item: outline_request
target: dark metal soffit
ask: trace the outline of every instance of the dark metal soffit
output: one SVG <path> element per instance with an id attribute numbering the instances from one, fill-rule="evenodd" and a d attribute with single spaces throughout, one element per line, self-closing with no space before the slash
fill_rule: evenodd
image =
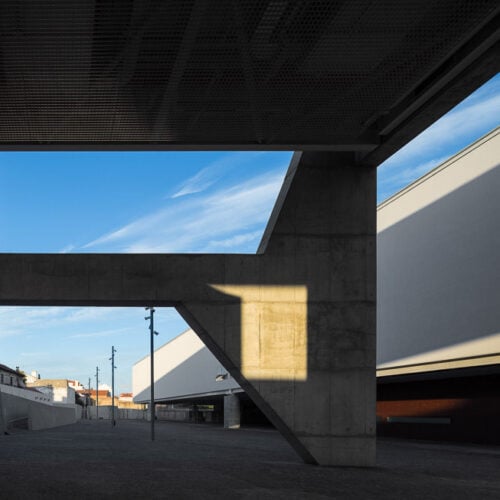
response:
<path id="1" fill-rule="evenodd" d="M 498 71 L 499 6 L 496 0 L 333 1 L 237 0 L 119 0 L 44 0 L 4 1 L 0 3 L 0 150 L 181 150 L 185 149 L 294 150 L 347 150 L 360 152 L 367 163 L 379 163 Z"/>

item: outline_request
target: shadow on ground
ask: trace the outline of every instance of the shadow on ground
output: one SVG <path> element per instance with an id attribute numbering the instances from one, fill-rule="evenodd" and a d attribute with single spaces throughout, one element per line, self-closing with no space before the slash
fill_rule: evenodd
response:
<path id="1" fill-rule="evenodd" d="M 500 447 L 443 445 L 387 439 L 378 442 L 378 467 L 371 469 L 349 468 L 328 468 L 302 464 L 285 440 L 274 430 L 245 429 L 229 431 L 219 427 L 181 423 L 159 422 L 156 427 L 156 442 L 149 442 L 149 423 L 141 421 L 119 421 L 114 429 L 108 421 L 82 421 L 76 424 L 55 429 L 35 432 L 18 430 L 7 436 L 0 436 L 0 498 L 19 499 L 117 498 L 234 499 L 394 499 L 496 499 L 500 498 Z"/>

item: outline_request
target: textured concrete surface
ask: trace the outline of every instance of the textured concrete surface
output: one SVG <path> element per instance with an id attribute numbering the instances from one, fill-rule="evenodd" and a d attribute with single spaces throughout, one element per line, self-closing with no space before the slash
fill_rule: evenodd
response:
<path id="1" fill-rule="evenodd" d="M 107 421 L 83 421 L 78 424 L 36 432 L 20 431 L 9 436 L 0 436 L 0 498 L 17 499 L 86 499 L 112 498 L 135 499 L 158 498 L 193 499 L 327 499 L 459 499 L 500 499 L 500 447 L 458 446 L 383 440 L 379 442 L 377 468 L 321 467 L 303 464 L 284 439 L 274 430 L 225 430 L 221 427 L 191 424 L 158 422 L 155 443 L 149 442 L 149 424 L 145 422 L 121 422 L 113 429 Z"/>
<path id="2" fill-rule="evenodd" d="M 214 354 L 219 358 L 244 390 L 306 462 L 327 465 L 347 465 L 367 466 L 375 464 L 375 397 L 376 193 L 375 169 L 356 166 L 353 154 L 303 152 L 294 155 L 256 256 L 252 259 L 226 261 L 224 281 L 211 283 L 222 294 L 218 300 L 185 300 L 176 308 Z"/>
<path id="3" fill-rule="evenodd" d="M 234 394 L 224 396 L 224 428 L 229 429 L 236 429 L 240 428 L 241 412 L 240 405 L 240 401 L 238 396 Z"/>
<path id="4" fill-rule="evenodd" d="M 38 430 L 75 423 L 81 415 L 81 407 L 74 405 L 67 405 L 49 404 L 34 400 L 34 394 L 30 391 L 23 389 L 7 386 L 3 386 L 0 391 L 0 432 L 4 429 L 9 428 L 9 424 L 16 420 L 26 418 L 30 429 L 34 430 Z"/>
<path id="5" fill-rule="evenodd" d="M 294 155 L 257 255 L 0 255 L 0 304 L 130 306 L 135 305 L 174 306 L 249 396 L 307 463 L 366 466 L 375 464 L 375 323 L 376 172 L 374 168 L 357 166 L 353 153 L 305 152 Z"/>

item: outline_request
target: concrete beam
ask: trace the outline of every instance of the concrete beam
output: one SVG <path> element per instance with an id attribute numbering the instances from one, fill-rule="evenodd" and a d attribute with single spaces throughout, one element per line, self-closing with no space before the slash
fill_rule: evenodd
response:
<path id="1" fill-rule="evenodd" d="M 254 256 L 213 255 L 137 254 L 0 254 L 0 304 L 7 305 L 129 306 L 174 306 L 182 301 L 201 300 L 218 300 L 221 294 L 209 284 L 225 282 L 226 268 L 230 269 L 242 261 L 255 260 Z"/>
<path id="2" fill-rule="evenodd" d="M 375 239 L 376 235 L 375 168 L 354 166 L 354 155 L 324 152 L 295 155 L 257 255 L 62 255 L 0 254 L 0 304 L 21 305 L 174 306 L 253 400 L 281 432 L 306 462 L 328 465 L 373 465 L 375 460 Z"/>

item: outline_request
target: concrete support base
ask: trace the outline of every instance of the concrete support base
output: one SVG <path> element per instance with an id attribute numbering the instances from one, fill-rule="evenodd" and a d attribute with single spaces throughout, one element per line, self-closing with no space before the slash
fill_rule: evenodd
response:
<path id="1" fill-rule="evenodd" d="M 239 429 L 241 416 L 240 402 L 239 398 L 235 394 L 232 394 L 224 396 L 224 429 Z"/>

